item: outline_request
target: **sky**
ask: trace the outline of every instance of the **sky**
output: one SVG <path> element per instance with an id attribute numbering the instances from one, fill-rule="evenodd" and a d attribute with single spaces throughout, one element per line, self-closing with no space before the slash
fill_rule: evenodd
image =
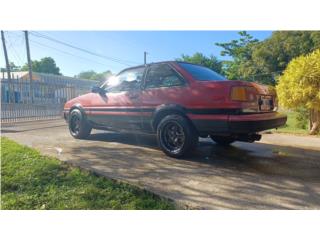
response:
<path id="1" fill-rule="evenodd" d="M 31 60 L 37 60 L 49 56 L 55 59 L 57 65 L 63 75 L 69 76 L 73 76 L 82 71 L 93 70 L 97 72 L 101 72 L 109 70 L 115 73 L 129 66 L 133 66 L 143 64 L 143 52 L 147 51 L 147 62 L 153 62 L 169 60 L 173 60 L 179 57 L 183 54 L 191 55 L 196 52 L 200 52 L 208 56 L 212 54 L 222 60 L 226 58 L 220 55 L 221 48 L 215 45 L 215 43 L 227 42 L 239 38 L 238 31 L 34 31 L 29 33 L 30 44 Z M 6 42 L 9 60 L 19 66 L 23 65 L 27 61 L 24 34 L 22 31 L 5 31 Z M 39 33 L 45 36 L 58 40 L 103 56 L 103 57 L 96 56 L 38 36 Z M 248 31 L 248 33 L 260 40 L 270 37 L 272 33 L 271 31 Z M 0 68 L 5 66 L 3 50 L 1 43 Z"/>

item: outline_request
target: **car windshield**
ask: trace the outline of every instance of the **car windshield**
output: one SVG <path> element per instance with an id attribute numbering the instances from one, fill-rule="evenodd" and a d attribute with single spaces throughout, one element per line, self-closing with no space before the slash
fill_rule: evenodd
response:
<path id="1" fill-rule="evenodd" d="M 220 81 L 227 80 L 225 77 L 206 67 L 198 65 L 187 63 L 178 63 L 181 67 L 191 74 L 194 79 L 201 81 Z"/>

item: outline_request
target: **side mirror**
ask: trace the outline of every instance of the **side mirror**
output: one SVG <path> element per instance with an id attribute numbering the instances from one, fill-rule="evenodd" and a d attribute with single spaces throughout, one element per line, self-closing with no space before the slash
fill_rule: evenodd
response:
<path id="1" fill-rule="evenodd" d="M 98 86 L 94 86 L 93 88 L 92 86 L 91 92 L 93 93 L 97 93 L 101 95 L 105 94 L 106 92 L 107 91 L 103 89 Z"/>

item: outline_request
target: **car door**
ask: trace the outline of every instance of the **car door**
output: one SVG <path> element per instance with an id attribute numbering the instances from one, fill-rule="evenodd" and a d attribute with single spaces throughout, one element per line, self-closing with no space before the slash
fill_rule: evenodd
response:
<path id="1" fill-rule="evenodd" d="M 186 99 L 188 92 L 188 85 L 184 78 L 172 67 L 166 63 L 165 63 L 151 65 L 147 70 L 140 99 L 141 99 L 141 105 L 146 109 L 150 110 L 151 112 L 150 114 L 145 113 L 142 117 L 142 124 L 143 128 L 149 131 L 152 130 L 151 123 L 152 117 L 152 111 L 154 112 L 157 107 L 172 104 L 178 104 L 184 99 Z"/>
<path id="2" fill-rule="evenodd" d="M 90 120 L 99 126 L 115 129 L 136 130 L 141 128 L 141 122 L 139 106 L 139 97 L 141 93 L 141 84 L 143 77 L 145 68 L 143 67 L 136 68 L 125 70 L 116 76 L 110 78 L 101 86 L 106 90 L 106 94 L 95 94 L 91 102 Z"/>

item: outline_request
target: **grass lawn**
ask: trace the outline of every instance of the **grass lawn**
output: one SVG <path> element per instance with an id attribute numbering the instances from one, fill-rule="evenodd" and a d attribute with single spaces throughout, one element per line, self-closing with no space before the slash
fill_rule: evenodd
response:
<path id="1" fill-rule="evenodd" d="M 169 200 L 163 199 L 156 195 L 128 184 L 122 183 L 101 177 L 85 171 L 67 165 L 52 157 L 44 156 L 34 149 L 20 145 L 2 136 L 1 141 L 1 208 L 4 209 L 174 209 L 175 205 Z"/>
<path id="2" fill-rule="evenodd" d="M 273 132 L 277 133 L 286 133 L 299 134 L 303 134 L 307 135 L 309 132 L 309 130 L 307 128 L 305 129 L 297 127 L 297 121 L 296 116 L 297 118 L 297 113 L 295 112 L 285 112 L 286 115 L 287 113 L 287 117 L 288 117 L 286 125 L 277 129 L 278 130 L 273 130 Z"/>

